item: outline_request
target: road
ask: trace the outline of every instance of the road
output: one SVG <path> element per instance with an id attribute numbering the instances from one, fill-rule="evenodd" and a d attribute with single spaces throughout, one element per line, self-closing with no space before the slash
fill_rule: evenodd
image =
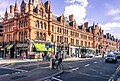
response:
<path id="1" fill-rule="evenodd" d="M 118 63 L 105 63 L 103 59 L 101 58 L 93 58 L 91 59 L 75 61 L 67 61 L 63 62 L 64 69 L 64 73 L 50 78 L 46 80 L 43 81 L 117 81 L 117 78 L 120 77 L 120 60 L 119 58 Z M 0 77 L 3 76 L 9 75 L 17 73 L 22 73 L 22 71 L 24 75 L 24 72 L 29 72 L 38 68 L 48 68 L 49 65 L 48 63 L 42 64 L 39 62 L 30 62 L 28 63 L 21 63 L 11 64 L 1 65 L 0 68 Z M 24 77 L 26 76 L 22 76 L 18 77 L 15 77 L 11 78 L 16 80 L 18 78 Z M 49 69 L 47 71 L 47 69 L 42 73 L 50 72 Z M 43 69 L 41 70 L 39 71 L 41 71 L 45 70 Z M 37 74 L 36 72 L 35 75 Z M 38 78 L 40 78 L 39 76 Z"/>
<path id="2" fill-rule="evenodd" d="M 34 70 L 38 68 L 48 68 L 49 67 L 49 63 L 45 63 L 44 65 L 44 63 L 42 64 L 38 61 L 39 62 L 34 61 L 36 62 L 23 62 L 17 63 L 13 64 L 15 63 L 11 64 L 4 64 L 0 65 L 0 77 L 13 74 L 19 73 L 26 72 Z"/>
<path id="3" fill-rule="evenodd" d="M 117 78 L 120 77 L 120 60 L 118 60 L 118 63 L 105 63 L 103 59 L 99 58 L 93 58 L 95 59 L 85 60 L 83 62 L 83 60 L 72 62 L 66 62 L 62 65 L 64 65 L 64 73 L 57 76 L 55 76 L 44 81 L 117 81 Z"/>

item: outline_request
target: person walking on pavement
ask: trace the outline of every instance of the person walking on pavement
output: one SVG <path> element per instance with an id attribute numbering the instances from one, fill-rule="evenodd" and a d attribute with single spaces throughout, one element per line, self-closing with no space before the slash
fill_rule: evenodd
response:
<path id="1" fill-rule="evenodd" d="M 42 58 L 44 62 L 44 56 L 45 56 L 42 52 Z"/>
<path id="2" fill-rule="evenodd" d="M 26 59 L 26 53 L 24 52 L 23 51 L 22 56 L 23 60 Z"/>

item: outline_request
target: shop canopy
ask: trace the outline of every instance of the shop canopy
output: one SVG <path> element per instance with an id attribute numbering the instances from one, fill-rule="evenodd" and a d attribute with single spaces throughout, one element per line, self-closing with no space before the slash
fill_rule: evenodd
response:
<path id="1" fill-rule="evenodd" d="M 54 52 L 54 48 L 48 48 L 49 53 L 50 52 Z"/>
<path id="2" fill-rule="evenodd" d="M 12 44 L 8 46 L 7 49 L 8 50 L 10 50 L 13 46 L 15 44 Z"/>
<path id="3" fill-rule="evenodd" d="M 41 51 L 42 52 L 47 51 L 46 46 L 45 48 L 45 44 L 37 44 L 35 43 L 34 45 L 37 51 Z"/>

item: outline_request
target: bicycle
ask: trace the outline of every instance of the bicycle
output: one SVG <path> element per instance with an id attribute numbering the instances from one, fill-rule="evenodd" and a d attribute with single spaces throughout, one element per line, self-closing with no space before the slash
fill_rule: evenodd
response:
<path id="1" fill-rule="evenodd" d="M 63 67 L 62 62 L 61 62 L 58 60 L 56 60 L 54 64 L 54 68 L 57 68 L 59 70 L 63 70 Z"/>

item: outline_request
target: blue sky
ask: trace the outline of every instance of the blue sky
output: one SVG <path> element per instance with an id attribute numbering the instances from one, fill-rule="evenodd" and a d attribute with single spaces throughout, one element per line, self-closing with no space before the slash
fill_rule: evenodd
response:
<path id="1" fill-rule="evenodd" d="M 78 25 L 80 25 L 85 22 L 88 21 L 90 26 L 93 22 L 98 23 L 104 31 L 105 33 L 109 32 L 110 33 L 116 37 L 120 38 L 120 30 L 119 32 L 120 28 L 120 5 L 119 7 L 120 0 L 49 0 L 51 3 L 52 8 L 52 12 L 57 15 L 59 15 L 63 14 L 68 17 L 68 15 L 73 14 L 74 14 L 74 17 Z M 9 8 L 9 5 L 15 3 L 15 0 L 0 0 L 0 14 L 3 16 L 4 13 L 6 8 L 10 9 Z M 22 1 L 23 0 L 18 0 L 19 4 L 19 7 L 20 5 Z M 48 0 L 42 0 L 44 2 Z M 28 2 L 28 0 L 24 0 L 27 2 Z"/>

